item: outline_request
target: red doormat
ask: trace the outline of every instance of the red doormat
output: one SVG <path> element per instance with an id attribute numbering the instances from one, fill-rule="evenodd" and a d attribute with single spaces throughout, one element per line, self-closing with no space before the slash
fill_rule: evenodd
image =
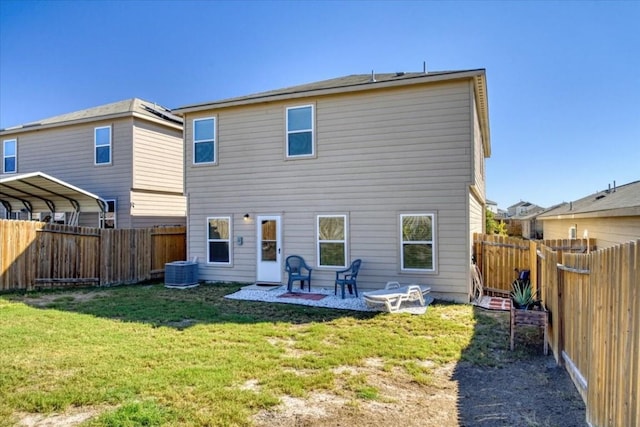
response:
<path id="1" fill-rule="evenodd" d="M 315 301 L 320 300 L 326 297 L 328 295 L 313 293 L 302 293 L 292 292 L 288 292 L 278 296 L 278 298 L 293 298 L 309 300 L 313 300 Z"/>
<path id="2" fill-rule="evenodd" d="M 486 309 L 495 310 L 510 311 L 511 307 L 511 299 L 507 298 L 494 297 L 488 296 L 483 296 L 482 300 L 478 303 L 475 304 L 478 306 Z"/>

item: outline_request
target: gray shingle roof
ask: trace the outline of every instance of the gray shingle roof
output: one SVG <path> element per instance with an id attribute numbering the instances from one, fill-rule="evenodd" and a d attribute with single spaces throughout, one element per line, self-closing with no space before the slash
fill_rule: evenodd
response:
<path id="1" fill-rule="evenodd" d="M 427 77 L 446 76 L 450 75 L 453 77 L 457 74 L 472 72 L 484 72 L 484 70 L 466 70 L 462 71 L 445 71 L 424 73 L 422 72 L 410 72 L 357 74 L 315 82 L 287 87 L 248 95 L 209 102 L 188 105 L 173 109 L 173 111 L 178 113 L 182 110 L 219 107 L 228 104 L 254 100 L 264 100 L 265 98 L 278 97 L 303 93 L 310 93 L 323 90 L 354 88 L 360 86 L 364 86 L 375 87 L 371 84 L 378 84 L 396 81 L 410 81 Z"/>
<path id="2" fill-rule="evenodd" d="M 122 115 L 135 114 L 152 119 L 161 120 L 180 125 L 182 124 L 182 119 L 172 114 L 170 110 L 160 105 L 137 98 L 133 98 L 60 115 L 24 124 L 0 130 L 4 133 L 9 132 L 25 131 L 40 127 L 47 127 L 70 124 L 79 121 L 84 121 Z"/>
<path id="3" fill-rule="evenodd" d="M 640 214 L 640 180 L 619 186 L 612 187 L 572 202 L 563 204 L 540 215 L 539 218 L 542 219 L 566 215 L 584 214 L 586 216 L 591 213 L 600 215 L 605 212 L 619 215 L 629 211 L 629 209 L 637 208 L 635 215 Z"/>

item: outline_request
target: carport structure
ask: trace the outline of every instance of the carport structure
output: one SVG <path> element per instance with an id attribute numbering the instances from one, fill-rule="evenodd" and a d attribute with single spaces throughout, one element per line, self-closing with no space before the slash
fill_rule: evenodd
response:
<path id="1" fill-rule="evenodd" d="M 51 176 L 41 172 L 29 173 L 0 178 L 0 202 L 8 213 L 21 210 L 28 212 L 31 218 L 32 214 L 44 212 L 53 213 L 71 212 L 70 225 L 77 225 L 80 212 L 87 213 L 105 213 L 107 209 L 106 201 L 96 195 Z"/>

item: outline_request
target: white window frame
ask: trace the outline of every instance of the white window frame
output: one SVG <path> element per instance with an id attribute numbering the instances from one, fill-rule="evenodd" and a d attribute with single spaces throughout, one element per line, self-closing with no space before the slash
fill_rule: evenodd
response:
<path id="1" fill-rule="evenodd" d="M 348 244 L 349 237 L 348 216 L 345 214 L 318 214 L 316 217 L 316 258 L 317 262 L 316 263 L 318 268 L 346 268 L 348 263 Z M 344 225 L 344 236 L 343 240 L 320 240 L 320 224 L 321 218 L 342 218 Z M 320 249 L 321 243 L 341 243 L 344 247 L 344 261 L 342 265 L 321 265 L 321 251 Z"/>
<path id="2" fill-rule="evenodd" d="M 217 143 L 217 119 L 216 115 L 211 117 L 206 117 L 194 119 L 192 123 L 192 165 L 213 165 L 217 164 L 218 160 Z M 196 122 L 206 121 L 211 119 L 213 122 L 213 139 L 208 139 L 196 140 Z M 213 143 L 213 160 L 204 162 L 196 162 L 196 145 L 200 143 Z"/>
<path id="3" fill-rule="evenodd" d="M 17 173 L 18 167 L 18 146 L 17 139 L 16 138 L 3 141 L 3 152 L 2 163 L 3 173 L 9 174 L 10 173 Z M 5 161 L 9 158 L 14 158 L 14 170 L 5 170 Z M 7 147 L 8 143 L 13 143 L 15 155 L 6 155 Z"/>
<path id="4" fill-rule="evenodd" d="M 571 240 L 573 240 L 577 239 L 577 225 L 574 225 L 569 227 L 569 234 L 568 238 Z"/>
<path id="5" fill-rule="evenodd" d="M 107 210 L 109 202 L 113 202 L 113 211 L 109 210 L 106 212 L 99 214 L 99 228 L 105 228 L 105 221 L 112 219 L 114 224 L 113 229 L 117 228 L 117 199 L 104 199 L 105 202 L 107 202 Z M 111 213 L 113 215 L 107 215 Z"/>
<path id="6" fill-rule="evenodd" d="M 285 114 L 285 151 L 287 159 L 312 158 L 315 157 L 316 148 L 315 147 L 315 106 L 312 104 L 308 104 L 304 105 L 299 105 L 286 107 Z M 289 134 L 304 133 L 306 132 L 311 132 L 311 153 L 307 154 L 291 155 L 289 152 Z M 311 108 L 311 128 L 301 130 L 289 131 L 289 110 L 303 109 L 301 108 Z"/>
<path id="7" fill-rule="evenodd" d="M 429 212 L 424 212 L 420 213 L 401 213 L 399 219 L 399 232 L 400 252 L 399 250 L 400 258 L 399 260 L 400 264 L 400 271 L 403 272 L 433 273 L 437 271 L 436 267 L 437 265 L 437 246 L 436 242 L 437 218 L 435 213 Z M 431 217 L 432 227 L 432 231 L 431 240 L 419 241 L 403 241 L 403 221 L 405 217 L 421 217 L 419 216 Z M 405 244 L 414 244 L 418 245 L 430 244 L 432 248 L 432 268 L 405 268 L 404 263 L 404 248 Z"/>
<path id="8" fill-rule="evenodd" d="M 233 257 L 233 224 L 231 216 L 212 216 L 206 218 L 205 231 L 207 235 L 206 240 L 207 264 L 211 265 L 224 266 L 231 266 Z M 229 235 L 227 239 L 214 239 L 210 238 L 209 233 L 209 220 L 227 220 L 229 225 Z M 228 255 L 229 257 L 228 262 L 218 262 L 210 261 L 210 242 L 228 242 Z"/>
<path id="9" fill-rule="evenodd" d="M 94 128 L 94 166 L 102 166 L 111 165 L 113 161 L 112 136 L 112 128 L 109 124 L 109 126 L 102 126 Z M 109 129 L 109 140 L 108 144 L 104 145 L 105 144 L 98 145 L 97 137 L 98 131 L 104 129 Z M 104 147 L 106 146 L 109 150 L 109 162 L 98 162 L 98 147 Z"/>

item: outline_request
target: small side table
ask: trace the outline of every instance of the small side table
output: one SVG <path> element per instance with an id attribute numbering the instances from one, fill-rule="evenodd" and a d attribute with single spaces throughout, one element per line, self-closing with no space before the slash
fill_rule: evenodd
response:
<path id="1" fill-rule="evenodd" d="M 539 327 L 543 329 L 544 337 L 544 355 L 548 355 L 547 329 L 548 321 L 548 311 L 544 310 L 533 310 L 515 309 L 512 304 L 510 315 L 510 350 L 513 351 L 514 349 L 515 333 L 517 326 L 526 325 Z"/>

